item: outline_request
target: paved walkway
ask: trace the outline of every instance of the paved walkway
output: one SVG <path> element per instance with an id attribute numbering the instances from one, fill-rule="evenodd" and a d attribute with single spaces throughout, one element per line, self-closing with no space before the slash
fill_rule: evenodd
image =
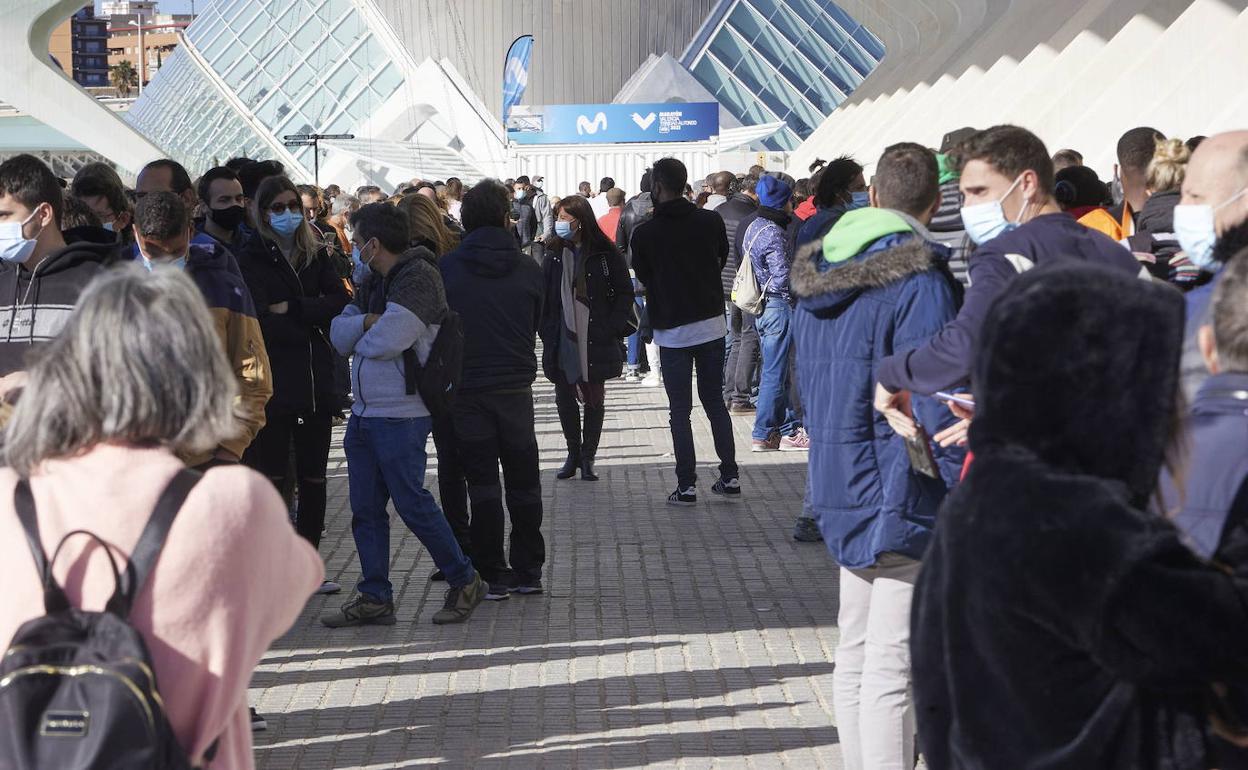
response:
<path id="1" fill-rule="evenodd" d="M 260 768 L 408 768 L 429 765 L 469 768 L 748 767 L 840 768 L 831 703 L 832 654 L 836 645 L 836 571 L 822 544 L 798 544 L 789 537 L 805 483 L 805 454 L 749 454 L 749 419 L 734 417 L 746 502 L 736 506 L 709 499 L 713 454 L 704 417 L 694 411 L 702 480 L 698 508 L 672 508 L 663 503 L 675 484 L 663 390 L 616 382 L 608 384 L 608 415 L 599 462 L 601 482 L 556 481 L 552 470 L 562 462 L 561 436 L 551 390 L 540 387 L 537 402 L 537 431 L 541 442 L 548 556 L 544 595 L 483 604 L 466 625 L 435 627 L 429 618 L 441 603 L 445 585 L 426 582 L 434 567 L 420 543 L 395 519 L 393 577 L 400 620 L 396 626 L 330 631 L 315 618 L 347 597 L 313 598 L 289 634 L 277 641 L 256 674 L 250 700 L 269 718 L 270 730 L 255 737 Z M 359 576 L 350 530 L 345 464 L 338 432 L 330 465 L 329 532 L 321 548 L 330 576 L 350 587 Z"/>

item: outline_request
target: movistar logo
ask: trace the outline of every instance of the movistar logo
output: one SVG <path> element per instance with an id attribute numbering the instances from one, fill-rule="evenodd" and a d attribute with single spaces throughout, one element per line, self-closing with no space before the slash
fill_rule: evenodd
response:
<path id="1" fill-rule="evenodd" d="M 578 116 L 577 121 L 577 131 L 578 135 L 588 134 L 592 135 L 597 133 L 601 130 L 606 130 L 608 126 L 606 115 L 602 112 L 598 112 L 591 121 L 588 116 L 582 115 Z"/>

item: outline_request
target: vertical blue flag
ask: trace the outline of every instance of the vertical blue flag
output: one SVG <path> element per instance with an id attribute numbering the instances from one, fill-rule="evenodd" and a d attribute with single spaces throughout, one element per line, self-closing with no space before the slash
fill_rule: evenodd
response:
<path id="1" fill-rule="evenodd" d="M 522 100 L 527 86 L 530 62 L 534 40 L 533 35 L 525 35 L 516 39 L 510 47 L 505 60 L 503 79 L 503 106 L 502 115 L 504 123 L 508 119 L 511 109 Z"/>

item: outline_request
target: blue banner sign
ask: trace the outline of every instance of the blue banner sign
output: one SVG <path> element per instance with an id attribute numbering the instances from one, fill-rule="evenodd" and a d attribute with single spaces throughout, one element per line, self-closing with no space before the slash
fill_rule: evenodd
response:
<path id="1" fill-rule="evenodd" d="M 531 108 L 530 114 L 523 116 L 513 115 L 508 122 L 508 139 L 515 144 L 557 144 L 675 142 L 705 141 L 719 135 L 719 103 L 703 103 L 552 105 Z"/>
<path id="2" fill-rule="evenodd" d="M 503 111 L 504 121 L 510 115 L 512 108 L 522 100 L 527 86 L 534 39 L 532 35 L 518 37 L 511 45 L 505 59 L 503 79 Z"/>

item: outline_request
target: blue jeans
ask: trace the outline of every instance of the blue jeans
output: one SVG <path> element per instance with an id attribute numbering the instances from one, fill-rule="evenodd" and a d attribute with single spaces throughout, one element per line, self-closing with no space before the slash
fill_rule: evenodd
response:
<path id="1" fill-rule="evenodd" d="M 634 369 L 638 367 L 640 363 L 640 351 L 643 345 L 639 332 L 630 335 L 627 339 L 627 366 Z M 640 318 L 640 315 L 644 309 L 644 305 L 641 297 L 635 297 L 634 302 Z"/>
<path id="2" fill-rule="evenodd" d="M 393 600 L 393 588 L 389 579 L 390 553 L 390 523 L 387 506 L 392 498 L 398 515 L 430 553 L 438 569 L 444 572 L 450 586 L 467 586 L 474 578 L 473 566 L 461 549 L 445 517 L 431 494 L 424 486 L 427 457 L 425 446 L 432 428 L 431 417 L 399 419 L 385 418 L 363 418 L 351 415 L 343 443 L 347 459 L 353 534 L 360 560 L 362 576 L 357 591 L 387 603 Z"/>
<path id="3" fill-rule="evenodd" d="M 790 352 L 792 345 L 792 310 L 787 301 L 774 297 L 769 297 L 763 313 L 756 319 L 761 351 L 761 374 L 756 416 L 752 437 L 756 440 L 765 440 L 776 430 L 783 436 L 791 435 L 799 426 L 788 395 L 789 382 Z"/>
<path id="4" fill-rule="evenodd" d="M 735 458 L 735 443 L 729 410 L 722 397 L 722 380 L 724 361 L 724 344 L 720 339 L 686 348 L 660 348 L 660 356 L 666 393 L 668 397 L 678 483 L 681 490 L 694 486 L 697 480 L 695 447 L 690 418 L 693 405 L 692 383 L 695 366 L 698 376 L 698 395 L 711 426 L 714 444 L 720 463 L 720 478 L 727 480 L 739 478 L 739 470 Z"/>

